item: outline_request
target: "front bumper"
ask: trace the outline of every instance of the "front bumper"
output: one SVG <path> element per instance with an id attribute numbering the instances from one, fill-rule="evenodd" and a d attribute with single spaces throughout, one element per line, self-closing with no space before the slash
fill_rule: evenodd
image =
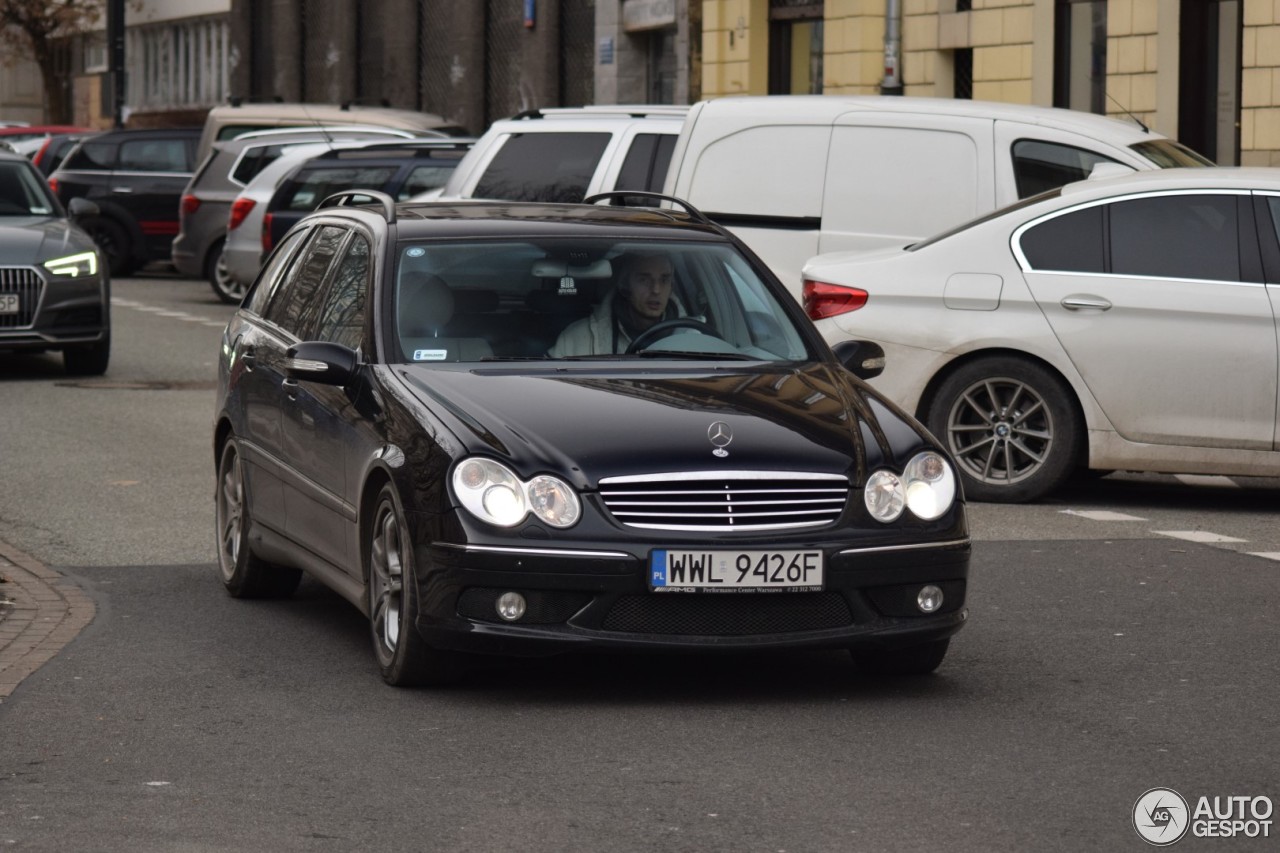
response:
<path id="1" fill-rule="evenodd" d="M 518 548 L 419 544 L 415 583 L 420 605 L 417 629 L 432 647 L 506 655 L 540 655 L 587 649 L 629 651 L 819 648 L 900 648 L 946 638 L 960 630 L 966 619 L 965 599 L 971 546 L 967 537 L 953 537 L 933 542 L 871 547 L 823 544 L 828 571 L 822 592 L 653 592 L 647 585 L 648 549 L 583 549 L 531 546 Z M 507 623 L 497 615 L 495 600 L 507 591 L 520 592 L 530 604 L 524 618 Z M 944 590 L 944 604 L 936 614 L 924 615 L 915 607 L 916 593 L 924 584 L 935 584 Z"/>
<path id="2" fill-rule="evenodd" d="M 34 267 L 0 268 L 0 293 L 17 293 L 20 301 L 20 312 L 13 315 L 0 315 L 0 351 L 60 349 L 67 346 L 95 343 L 106 339 L 109 334 L 109 289 L 106 279 L 101 275 L 76 279 L 48 279 Z"/>

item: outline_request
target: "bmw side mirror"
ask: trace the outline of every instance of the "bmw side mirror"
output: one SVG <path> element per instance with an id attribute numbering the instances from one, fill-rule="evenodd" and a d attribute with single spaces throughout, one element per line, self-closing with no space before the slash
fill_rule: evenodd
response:
<path id="1" fill-rule="evenodd" d="M 287 350 L 284 371 L 287 378 L 336 386 L 346 386 L 355 376 L 359 361 L 356 351 L 339 344 L 320 341 L 298 343 Z"/>
<path id="2" fill-rule="evenodd" d="M 874 378 L 882 373 L 885 366 L 885 353 L 880 345 L 870 341 L 858 340 L 846 340 L 837 343 L 831 348 L 838 360 L 855 375 L 864 380 Z"/>
<path id="3" fill-rule="evenodd" d="M 100 209 L 96 203 L 84 198 L 77 197 L 70 200 L 68 207 L 68 211 L 72 219 L 79 219 L 81 218 L 100 215 Z"/>

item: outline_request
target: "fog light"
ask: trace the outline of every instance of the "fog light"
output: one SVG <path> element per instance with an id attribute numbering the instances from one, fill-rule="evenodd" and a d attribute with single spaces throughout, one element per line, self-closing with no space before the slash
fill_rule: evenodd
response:
<path id="1" fill-rule="evenodd" d="M 511 622 L 517 621 L 525 614 L 527 607 L 525 598 L 519 592 L 506 592 L 497 599 L 496 608 L 498 614 L 503 620 Z M 941 599 L 941 593 L 939 592 L 939 603 Z"/>
<path id="2" fill-rule="evenodd" d="M 942 590 L 936 585 L 927 585 L 922 587 L 917 596 L 917 606 L 922 613 L 929 614 L 936 612 L 941 608 L 944 600 L 944 595 Z"/>

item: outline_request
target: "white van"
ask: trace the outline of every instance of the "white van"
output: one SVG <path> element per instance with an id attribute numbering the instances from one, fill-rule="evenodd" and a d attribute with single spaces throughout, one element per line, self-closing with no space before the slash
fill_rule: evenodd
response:
<path id="1" fill-rule="evenodd" d="M 1096 164 L 1109 163 L 1135 170 L 1182 166 L 1209 166 L 1214 164 L 1184 146 L 1136 123 L 1077 111 L 989 102 L 908 97 L 826 96 L 730 97 L 701 102 L 691 107 L 670 162 L 663 192 L 686 200 L 743 239 L 799 298 L 801 267 L 808 258 L 821 253 L 908 244 L 1025 197 L 1088 177 Z"/>

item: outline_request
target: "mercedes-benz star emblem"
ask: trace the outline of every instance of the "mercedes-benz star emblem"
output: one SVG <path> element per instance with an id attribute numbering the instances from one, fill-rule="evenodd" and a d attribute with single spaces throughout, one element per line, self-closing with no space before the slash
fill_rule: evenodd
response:
<path id="1" fill-rule="evenodd" d="M 708 438 L 715 447 L 713 454 L 719 457 L 724 457 L 729 454 L 724 448 L 732 442 L 733 438 L 733 433 L 729 426 L 723 422 L 718 421 L 711 424 L 708 430 Z"/>

